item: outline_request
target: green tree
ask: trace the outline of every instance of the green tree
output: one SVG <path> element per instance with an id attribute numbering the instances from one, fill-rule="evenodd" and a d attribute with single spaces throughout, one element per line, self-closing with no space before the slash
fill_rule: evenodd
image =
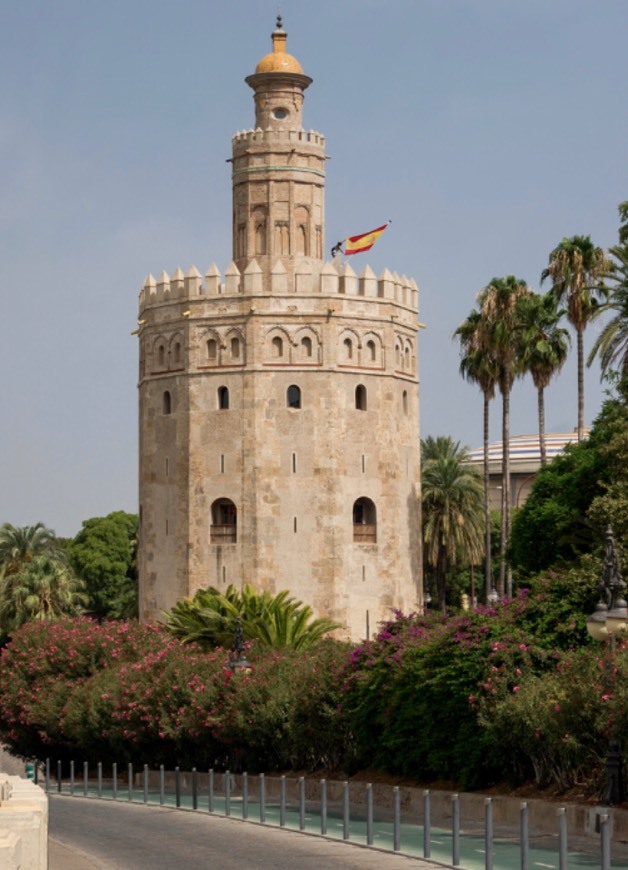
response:
<path id="1" fill-rule="evenodd" d="M 213 587 L 198 591 L 193 598 L 182 599 L 169 611 L 164 613 L 166 630 L 185 643 L 198 643 L 207 648 L 219 646 L 230 647 L 234 639 L 237 621 L 240 617 L 244 636 L 249 640 L 258 640 L 262 645 L 275 648 L 307 649 L 315 645 L 330 632 L 342 626 L 327 618 L 313 619 L 313 610 L 299 601 L 289 597 L 289 592 L 285 590 L 274 595 L 266 591 L 258 593 L 247 583 L 239 590 L 231 584 L 223 593 Z"/>
<path id="2" fill-rule="evenodd" d="M 568 564 L 593 551 L 602 544 L 605 524 L 614 519 L 608 500 L 603 506 L 598 502 L 598 513 L 590 515 L 589 510 L 598 497 L 613 494 L 612 484 L 616 481 L 619 488 L 625 469 L 622 437 L 628 430 L 628 407 L 625 402 L 615 399 L 606 401 L 591 428 L 589 439 L 569 447 L 538 472 L 527 500 L 517 513 L 513 523 L 510 553 L 513 565 L 521 576 L 528 576 L 553 566 Z"/>
<path id="3" fill-rule="evenodd" d="M 5 522 L 0 528 L 0 572 L 3 578 L 14 573 L 19 573 L 25 565 L 37 556 L 53 550 L 61 559 L 62 555 L 56 541 L 54 532 L 40 523 L 31 526 L 17 527 Z"/>
<path id="4" fill-rule="evenodd" d="M 589 236 L 576 236 L 565 238 L 550 252 L 548 265 L 541 275 L 541 284 L 548 278 L 552 281 L 551 291 L 555 296 L 559 304 L 566 304 L 568 320 L 575 329 L 577 338 L 578 392 L 578 440 L 582 441 L 584 437 L 584 349 L 583 340 L 584 330 L 598 309 L 601 300 L 606 298 L 606 290 L 600 281 L 611 267 L 611 262 L 602 249 L 593 244 Z"/>
<path id="5" fill-rule="evenodd" d="M 93 518 L 83 522 L 81 531 L 68 543 L 67 548 L 73 568 L 84 581 L 89 599 L 89 610 L 99 618 L 119 619 L 136 617 L 138 613 L 137 556 L 138 515 L 117 511 L 102 517 Z"/>
<path id="6" fill-rule="evenodd" d="M 510 538 L 511 521 L 510 472 L 510 397 L 515 378 L 520 374 L 521 342 L 522 328 L 520 314 L 521 300 L 531 294 L 525 281 L 510 275 L 503 278 L 495 278 L 477 295 L 482 317 L 486 321 L 487 342 L 499 368 L 498 384 L 502 398 L 502 451 L 501 534 L 500 567 L 498 589 L 502 598 L 506 590 L 506 555 Z M 508 594 L 512 595 L 510 570 L 508 572 Z"/>
<path id="7" fill-rule="evenodd" d="M 18 571 L 5 575 L 0 590 L 0 624 L 5 632 L 11 634 L 27 621 L 53 621 L 63 616 L 79 614 L 88 599 L 83 592 L 84 585 L 80 579 L 76 577 L 68 564 L 51 553 L 35 556 Z"/>
<path id="8" fill-rule="evenodd" d="M 599 354 L 602 378 L 611 378 L 616 370 L 621 382 L 628 383 L 628 203 L 624 203 L 619 208 L 626 207 L 626 222 L 620 231 L 620 238 L 624 230 L 626 241 L 611 248 L 609 252 L 613 258 L 612 267 L 605 276 L 609 289 L 609 298 L 596 311 L 596 315 L 609 312 L 614 315 L 606 324 L 594 344 L 586 364 L 591 365 L 595 357 Z"/>
<path id="9" fill-rule="evenodd" d="M 483 489 L 480 476 L 476 469 L 468 463 L 467 451 L 449 437 L 441 436 L 433 440 L 431 436 L 421 442 L 422 462 L 422 507 L 424 552 L 427 562 L 435 569 L 438 603 L 441 610 L 446 610 L 446 580 L 449 567 L 460 561 L 478 563 L 484 552 L 484 528 Z"/>
<path id="10" fill-rule="evenodd" d="M 479 386 L 483 396 L 483 484 L 484 488 L 485 558 L 485 601 L 492 587 L 491 542 L 491 521 L 489 503 L 489 486 L 490 482 L 489 465 L 489 441 L 490 403 L 494 398 L 499 372 L 498 366 L 489 346 L 486 333 L 485 324 L 479 311 L 475 308 L 457 329 L 453 335 L 459 339 L 461 352 L 460 373 L 465 379 Z"/>
<path id="11" fill-rule="evenodd" d="M 537 391 L 539 430 L 539 442 L 542 466 L 547 463 L 545 435 L 545 415 L 544 392 L 551 380 L 561 369 L 567 359 L 570 342 L 568 331 L 558 325 L 564 312 L 558 309 L 554 294 L 531 294 L 521 300 L 520 311 L 522 331 L 521 362 L 524 371 L 530 373 Z"/>

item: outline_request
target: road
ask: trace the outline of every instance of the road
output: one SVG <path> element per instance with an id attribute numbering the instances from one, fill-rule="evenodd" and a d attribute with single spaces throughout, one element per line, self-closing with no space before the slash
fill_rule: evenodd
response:
<path id="1" fill-rule="evenodd" d="M 232 818 L 223 818 L 198 812 L 187 812 L 170 808 L 51 795 L 49 832 L 51 848 L 49 870 L 170 870 L 174 867 L 199 870 L 295 870 L 383 870 L 432 870 L 445 865 L 282 829 L 266 827 Z"/>

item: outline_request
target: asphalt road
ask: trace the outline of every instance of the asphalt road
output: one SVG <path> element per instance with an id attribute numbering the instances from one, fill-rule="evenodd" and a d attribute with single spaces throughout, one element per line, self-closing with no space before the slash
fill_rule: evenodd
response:
<path id="1" fill-rule="evenodd" d="M 49 825 L 50 857 L 49 870 L 189 870 L 295 870 L 404 870 L 433 870 L 444 865 L 287 830 L 267 827 L 234 819 L 161 807 L 99 801 L 75 797 L 50 795 L 50 818 Z"/>

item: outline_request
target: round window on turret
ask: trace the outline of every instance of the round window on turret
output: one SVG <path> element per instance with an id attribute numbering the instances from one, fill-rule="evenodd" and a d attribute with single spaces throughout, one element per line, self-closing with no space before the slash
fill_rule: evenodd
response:
<path id="1" fill-rule="evenodd" d="M 278 120 L 284 120 L 288 115 L 288 111 L 284 108 L 275 108 L 272 113 L 274 118 Z"/>

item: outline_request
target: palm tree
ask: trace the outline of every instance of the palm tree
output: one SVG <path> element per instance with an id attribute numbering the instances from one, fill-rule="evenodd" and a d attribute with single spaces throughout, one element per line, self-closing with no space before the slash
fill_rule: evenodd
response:
<path id="1" fill-rule="evenodd" d="M 491 544 L 491 521 L 489 503 L 489 443 L 490 401 L 495 397 L 495 390 L 498 380 L 498 368 L 487 342 L 486 332 L 480 311 L 474 309 L 456 330 L 453 336 L 459 338 L 461 351 L 460 374 L 467 380 L 478 385 L 483 393 L 483 471 L 484 493 L 485 553 L 485 599 L 488 604 L 488 596 L 492 587 Z"/>
<path id="2" fill-rule="evenodd" d="M 510 535 L 511 522 L 510 501 L 510 395 L 515 378 L 520 374 L 520 355 L 521 332 L 520 309 L 521 300 L 531 294 L 525 281 L 510 275 L 503 278 L 494 278 L 477 296 L 482 318 L 485 322 L 486 342 L 498 368 L 498 383 L 502 399 L 502 471 L 500 569 L 498 591 L 502 597 L 506 590 L 506 556 Z M 512 595 L 510 570 L 508 572 L 508 595 Z"/>
<path id="3" fill-rule="evenodd" d="M 568 331 L 558 325 L 565 311 L 558 309 L 555 296 L 550 293 L 543 295 L 531 292 L 528 297 L 521 300 L 520 311 L 522 323 L 521 361 L 524 372 L 530 373 L 537 391 L 539 430 L 539 442 L 542 466 L 546 464 L 544 391 L 554 376 L 559 372 L 566 361 L 571 340 Z"/>
<path id="4" fill-rule="evenodd" d="M 61 556 L 62 551 L 56 543 L 54 533 L 40 522 L 32 526 L 16 527 L 9 523 L 4 523 L 0 528 L 0 574 L 4 576 L 19 572 L 23 566 L 42 553 L 53 550 Z"/>
<path id="5" fill-rule="evenodd" d="M 54 553 L 36 555 L 24 564 L 20 570 L 4 575 L 0 590 L 0 625 L 5 632 L 12 633 L 26 622 L 34 620 L 43 621 L 51 621 L 66 615 L 77 615 L 89 599 L 83 594 L 84 584 L 62 560 L 57 559 Z"/>
<path id="6" fill-rule="evenodd" d="M 436 439 L 429 438 L 422 441 L 422 501 L 424 557 L 435 570 L 439 608 L 446 611 L 446 578 L 449 567 L 458 561 L 467 558 L 473 563 L 478 562 L 483 553 L 484 522 L 482 482 L 476 469 L 468 463 L 468 452 L 449 437 L 442 436 Z"/>
<path id="7" fill-rule="evenodd" d="M 584 438 L 584 359 L 583 336 L 586 327 L 598 309 L 601 300 L 606 299 L 606 289 L 599 281 L 611 268 L 611 262 L 602 249 L 593 245 L 589 236 L 575 236 L 563 239 L 550 253 L 547 268 L 541 273 L 541 284 L 549 277 L 552 282 L 551 292 L 555 295 L 557 302 L 566 304 L 568 321 L 575 328 L 577 340 L 578 390 L 578 442 Z"/>
<path id="8" fill-rule="evenodd" d="M 607 323 L 596 340 L 587 361 L 587 366 L 591 365 L 595 356 L 599 354 L 602 378 L 609 377 L 614 370 L 618 370 L 620 381 L 628 385 L 628 223 L 622 227 L 626 241 L 611 248 L 609 252 L 613 258 L 613 267 L 605 277 L 612 282 L 609 292 L 608 300 L 597 309 L 596 314 L 604 312 L 614 312 L 615 316 Z M 628 221 L 628 202 L 620 205 L 620 215 L 623 207 L 626 211 L 625 218 Z M 620 229 L 620 239 L 622 234 Z"/>
<path id="9" fill-rule="evenodd" d="M 166 629 L 184 643 L 197 642 L 206 647 L 229 647 L 233 640 L 239 619 L 244 637 L 250 640 L 257 639 L 262 645 L 274 648 L 290 647 L 297 649 L 309 648 L 319 642 L 325 635 L 342 626 L 327 618 L 312 619 L 313 613 L 312 609 L 300 601 L 290 598 L 287 589 L 274 595 L 266 591 L 258 594 L 248 583 L 239 590 L 231 584 L 223 593 L 213 587 L 198 591 L 193 598 L 186 598 L 178 602 L 172 610 L 164 613 Z"/>

